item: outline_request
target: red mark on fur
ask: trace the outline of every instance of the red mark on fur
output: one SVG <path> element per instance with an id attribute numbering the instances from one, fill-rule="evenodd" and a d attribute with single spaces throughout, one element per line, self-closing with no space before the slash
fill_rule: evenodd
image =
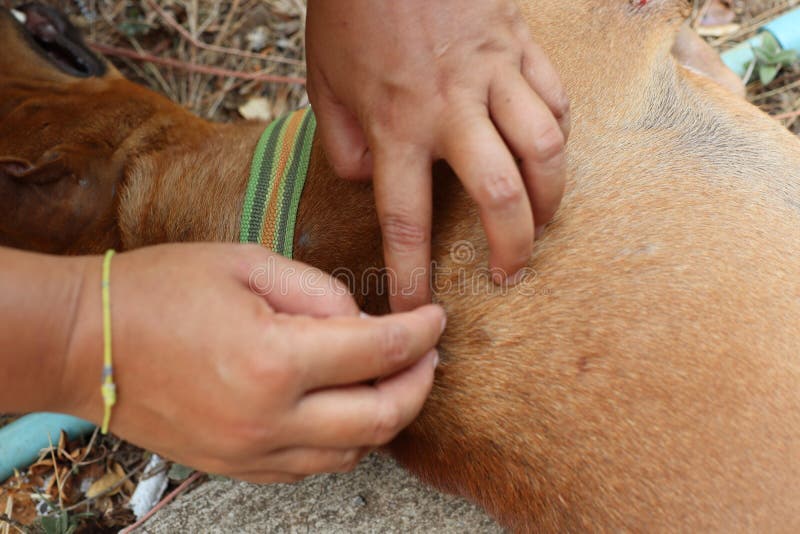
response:
<path id="1" fill-rule="evenodd" d="M 641 7 L 639 8 L 646 6 L 649 0 L 638 0 L 638 7 Z"/>

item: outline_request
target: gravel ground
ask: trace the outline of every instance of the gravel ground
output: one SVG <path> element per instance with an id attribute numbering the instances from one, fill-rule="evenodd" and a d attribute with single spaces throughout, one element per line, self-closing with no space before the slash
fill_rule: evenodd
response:
<path id="1" fill-rule="evenodd" d="M 462 500 L 441 494 L 421 484 L 389 459 L 374 454 L 363 462 L 355 472 L 343 475 L 327 475 L 315 477 L 297 485 L 260 486 L 225 480 L 212 480 L 168 506 L 145 525 L 144 531 L 153 534 L 170 534 L 175 532 L 242 533 L 362 533 L 401 534 L 411 532 L 458 534 L 473 532 L 491 534 L 504 532 L 478 508 Z"/>

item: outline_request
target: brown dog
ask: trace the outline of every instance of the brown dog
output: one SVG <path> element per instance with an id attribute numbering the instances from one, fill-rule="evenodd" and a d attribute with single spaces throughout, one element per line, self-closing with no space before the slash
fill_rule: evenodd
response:
<path id="1" fill-rule="evenodd" d="M 451 320 L 441 343 L 443 362 L 424 414 L 390 447 L 397 458 L 427 482 L 475 500 L 506 525 L 518 531 L 631 530 L 799 531 L 800 527 L 800 142 L 771 119 L 704 77 L 677 65 L 669 51 L 685 15 L 685 0 L 574 0 L 525 0 L 521 6 L 535 36 L 557 64 L 573 103 L 574 126 L 569 148 L 570 178 L 561 211 L 538 245 L 530 266 L 538 273 L 515 289 L 464 288 L 488 254 L 475 209 L 445 166 L 438 167 L 433 255 L 451 287 L 437 295 Z M 217 125 L 199 120 L 165 99 L 123 79 L 112 67 L 93 63 L 79 47 L 59 54 L 35 44 L 35 36 L 4 12 L 0 18 L 0 244 L 58 253 L 97 253 L 109 247 L 128 249 L 166 241 L 236 240 L 250 160 L 263 124 Z M 357 274 L 381 264 L 380 234 L 368 185 L 338 180 L 316 145 L 295 237 L 295 257 L 329 271 L 344 266 Z M 355 284 L 362 305 L 372 313 L 386 310 L 385 297 Z M 471 242 L 476 257 L 451 254 L 452 247 Z"/>

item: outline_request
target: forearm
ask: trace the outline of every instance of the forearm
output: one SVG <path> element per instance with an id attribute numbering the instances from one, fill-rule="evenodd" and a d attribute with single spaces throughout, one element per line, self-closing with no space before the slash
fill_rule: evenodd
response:
<path id="1" fill-rule="evenodd" d="M 21 252 L 0 247 L 0 412 L 11 413 L 59 409 L 66 386 L 63 382 L 65 361 L 74 325 L 86 260 L 79 258 L 64 258 Z"/>

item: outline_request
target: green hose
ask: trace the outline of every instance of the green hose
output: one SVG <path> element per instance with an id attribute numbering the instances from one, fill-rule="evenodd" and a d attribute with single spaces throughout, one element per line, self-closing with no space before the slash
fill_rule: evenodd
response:
<path id="1" fill-rule="evenodd" d="M 745 75 L 749 66 L 755 58 L 753 49 L 762 47 L 766 33 L 771 34 L 783 50 L 794 50 L 800 53 L 800 7 L 792 10 L 762 27 L 754 37 L 723 53 L 722 58 L 726 65 L 741 77 Z"/>
<path id="2" fill-rule="evenodd" d="M 24 416 L 0 429 L 0 483 L 13 475 L 15 469 L 22 469 L 32 464 L 39 456 L 41 449 L 49 447 L 51 442 L 57 446 L 61 430 L 65 431 L 69 439 L 74 439 L 84 435 L 94 430 L 95 425 L 74 417 L 55 413 L 38 413 Z"/>

